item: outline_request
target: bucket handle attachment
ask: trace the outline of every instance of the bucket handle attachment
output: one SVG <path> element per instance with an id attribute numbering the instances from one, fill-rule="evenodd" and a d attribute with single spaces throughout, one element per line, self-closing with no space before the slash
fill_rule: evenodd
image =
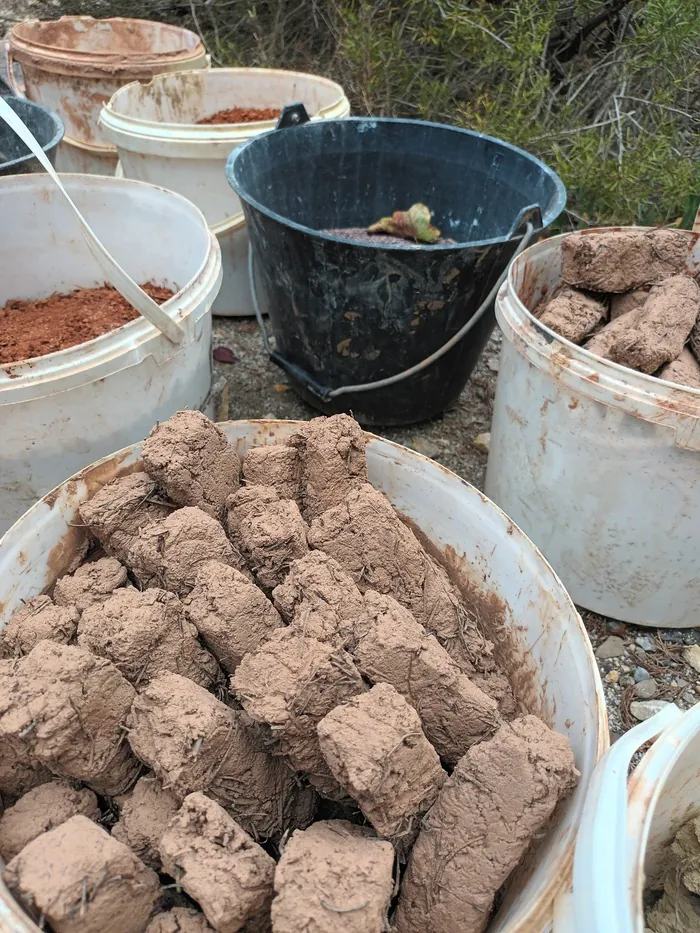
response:
<path id="1" fill-rule="evenodd" d="M 11 50 L 9 40 L 7 40 L 5 49 L 6 67 L 8 78 L 7 82 L 2 82 L 8 84 L 11 89 L 11 96 L 26 97 L 26 87 L 23 80 L 21 88 L 18 83 L 14 69 L 15 64 L 15 60 Z"/>
<path id="2" fill-rule="evenodd" d="M 311 121 L 304 104 L 302 102 L 286 105 L 282 110 L 275 129 L 277 130 L 289 128 L 302 125 Z"/>
<path id="3" fill-rule="evenodd" d="M 181 343 L 185 335 L 183 327 L 169 316 L 128 274 L 117 262 L 102 244 L 69 195 L 43 150 L 33 135 L 24 123 L 4 100 L 0 96 L 0 115 L 27 146 L 57 186 L 80 223 L 82 232 L 89 248 L 111 285 L 150 323 L 175 345 Z"/>
<path id="4" fill-rule="evenodd" d="M 272 349 L 260 308 L 256 290 L 252 244 L 248 245 L 248 266 L 251 296 L 265 351 L 270 360 L 291 376 L 322 401 L 327 402 L 343 395 L 381 389 L 397 384 L 421 372 L 442 358 L 471 331 L 491 306 L 509 271 L 511 263 L 527 248 L 536 231 L 542 228 L 542 217 L 539 205 L 531 205 L 522 209 L 517 216 L 508 235 L 508 241 L 512 240 L 524 225 L 525 231 L 508 264 L 477 310 L 461 329 L 436 351 L 418 363 L 392 376 L 366 383 L 342 386 L 334 389 L 322 385 L 303 369 Z M 280 124 L 284 118 L 285 112 L 304 105 L 291 105 L 283 110 Z"/>

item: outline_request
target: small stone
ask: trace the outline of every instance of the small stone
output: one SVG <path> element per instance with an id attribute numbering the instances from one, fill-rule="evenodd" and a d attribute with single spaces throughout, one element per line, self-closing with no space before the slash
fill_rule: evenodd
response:
<path id="1" fill-rule="evenodd" d="M 641 700 L 652 700 L 656 695 L 658 688 L 656 682 L 650 678 L 641 681 L 636 684 L 634 689 L 634 693 L 637 698 Z"/>
<path id="2" fill-rule="evenodd" d="M 493 372 L 499 372 L 500 362 L 498 358 L 489 358 L 487 362 L 488 368 Z"/>
<path id="3" fill-rule="evenodd" d="M 618 636 L 609 636 L 606 640 L 599 645 L 595 652 L 597 659 L 604 660 L 620 657 L 623 653 L 624 649 L 624 640 Z"/>
<path id="4" fill-rule="evenodd" d="M 652 639 L 648 636 L 640 636 L 635 639 L 636 645 L 643 649 L 646 652 L 650 652 L 655 650 L 655 645 Z"/>
<path id="5" fill-rule="evenodd" d="M 490 450 L 491 432 L 485 432 L 479 434 L 473 439 L 472 444 L 473 447 L 481 452 L 488 453 Z"/>
<path id="6" fill-rule="evenodd" d="M 696 672 L 700 673 L 700 645 L 691 645 L 684 650 L 683 657 L 686 663 L 693 668 Z"/>
<path id="7" fill-rule="evenodd" d="M 656 699 L 641 701 L 633 701 L 630 705 L 630 712 L 633 717 L 639 721 L 644 721 L 650 718 L 662 710 L 669 705 L 668 701 Z"/>
<path id="8" fill-rule="evenodd" d="M 679 687 L 684 689 L 688 687 L 689 687 L 689 683 L 683 678 L 678 678 L 678 685 Z"/>
<path id="9" fill-rule="evenodd" d="M 269 412 L 263 415 L 263 420 L 276 420 L 277 416 L 274 412 Z"/>
<path id="10" fill-rule="evenodd" d="M 647 653 L 644 649 L 640 647 L 635 644 L 629 647 L 629 653 L 635 657 L 641 662 L 645 662 L 647 659 Z"/>
<path id="11" fill-rule="evenodd" d="M 619 679 L 619 674 L 616 670 L 612 670 L 605 676 L 605 682 L 610 684 L 614 684 L 618 683 Z"/>
<path id="12" fill-rule="evenodd" d="M 683 699 L 689 706 L 693 706 L 697 701 L 696 696 L 690 691 L 686 691 L 683 695 Z"/>
<path id="13" fill-rule="evenodd" d="M 650 673 L 643 667 L 639 666 L 634 669 L 634 679 L 635 683 L 650 679 Z"/>
<path id="14" fill-rule="evenodd" d="M 429 458 L 433 459 L 440 454 L 441 450 L 440 446 L 423 437 L 419 437 L 411 445 L 414 450 Z"/>

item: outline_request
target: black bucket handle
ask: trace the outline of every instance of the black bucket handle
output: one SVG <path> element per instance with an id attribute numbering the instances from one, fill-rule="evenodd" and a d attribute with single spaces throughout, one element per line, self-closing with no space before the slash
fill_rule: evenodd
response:
<path id="1" fill-rule="evenodd" d="M 528 246 L 537 230 L 543 227 L 540 205 L 533 204 L 521 209 L 512 224 L 506 242 L 515 239 L 524 226 L 525 231 L 508 264 L 480 306 L 463 327 L 436 351 L 413 366 L 389 377 L 365 383 L 332 388 L 319 384 L 307 371 L 288 360 L 272 348 L 260 308 L 256 290 L 252 244 L 248 247 L 248 269 L 252 301 L 265 350 L 270 360 L 322 401 L 327 402 L 340 396 L 385 388 L 403 381 L 421 372 L 443 357 L 471 331 L 490 307 L 507 276 L 512 263 Z M 303 103 L 287 105 L 283 109 L 276 128 L 283 129 L 301 125 L 310 120 Z"/>

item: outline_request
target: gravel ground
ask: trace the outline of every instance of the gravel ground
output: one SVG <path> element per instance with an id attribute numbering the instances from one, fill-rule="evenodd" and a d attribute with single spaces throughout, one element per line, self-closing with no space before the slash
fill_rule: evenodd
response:
<path id="1" fill-rule="evenodd" d="M 685 710 L 700 699 L 700 630 L 657 629 L 626 625 L 583 611 L 582 616 L 595 649 L 607 701 L 612 741 L 655 710 L 659 703 L 672 701 Z M 373 429 L 375 433 L 407 446 L 441 463 L 483 490 L 487 452 L 479 448 L 482 438 L 474 445 L 475 438 L 489 432 L 497 373 L 501 336 L 498 331 L 491 339 L 470 380 L 455 406 L 434 421 L 400 428 Z M 214 346 L 230 348 L 236 358 L 234 363 L 215 363 L 216 377 L 225 377 L 229 386 L 229 418 L 234 419 L 255 418 L 308 419 L 318 414 L 301 400 L 287 385 L 285 374 L 265 358 L 256 322 L 246 319 L 218 319 L 214 326 Z M 697 667 L 688 664 L 688 656 Z"/>

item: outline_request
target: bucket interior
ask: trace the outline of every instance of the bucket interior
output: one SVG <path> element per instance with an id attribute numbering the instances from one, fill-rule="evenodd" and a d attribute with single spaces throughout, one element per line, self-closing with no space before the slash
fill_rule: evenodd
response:
<path id="1" fill-rule="evenodd" d="M 69 193 L 104 245 L 138 284 L 152 283 L 179 290 L 197 275 L 209 254 L 209 234 L 203 218 L 188 201 L 169 192 L 135 182 L 91 176 L 67 175 L 62 180 Z M 0 238 L 0 261 L 3 271 L 0 281 L 0 307 L 11 299 L 35 300 L 77 289 L 104 285 L 105 275 L 87 246 L 76 218 L 51 180 L 44 174 L 0 179 L 0 201 L 4 221 Z"/>
<path id="2" fill-rule="evenodd" d="M 260 136 L 234 152 L 229 163 L 229 180 L 240 197 L 256 208 L 312 230 L 366 226 L 382 217 L 421 201 L 429 207 L 442 235 L 462 244 L 506 238 L 519 212 L 528 205 L 539 204 L 545 226 L 552 222 L 565 206 L 565 190 L 556 173 L 524 151 L 481 134 L 425 122 L 402 120 L 347 119 L 313 123 Z"/>
<path id="3" fill-rule="evenodd" d="M 303 101 L 309 114 L 313 116 L 339 103 L 343 96 L 342 88 L 330 81 L 307 74 L 262 69 L 246 70 L 217 69 L 185 72 L 158 76 L 147 84 L 134 83 L 120 90 L 111 100 L 110 109 L 116 114 L 136 120 L 159 123 L 192 124 L 221 110 L 237 107 L 264 109 L 281 108 L 288 104 Z"/>
<path id="4" fill-rule="evenodd" d="M 32 132 L 41 147 L 45 151 L 58 144 L 63 134 L 63 127 L 58 118 L 40 106 L 20 98 L 8 97 L 6 101 Z M 33 158 L 28 148 L 15 132 L 4 121 L 0 121 L 0 172 L 6 172 L 13 167 L 9 164 L 27 158 Z M 3 270 L 3 276 L 7 270 Z"/>
<path id="5" fill-rule="evenodd" d="M 89 17 L 65 17 L 55 21 L 28 21 L 14 26 L 13 35 L 18 39 L 46 49 L 95 55 L 105 54 L 114 57 L 121 55 L 126 59 L 145 56 L 152 58 L 161 55 L 194 52 L 200 44 L 200 38 L 191 31 L 145 20 L 119 18 L 97 19 Z"/>

